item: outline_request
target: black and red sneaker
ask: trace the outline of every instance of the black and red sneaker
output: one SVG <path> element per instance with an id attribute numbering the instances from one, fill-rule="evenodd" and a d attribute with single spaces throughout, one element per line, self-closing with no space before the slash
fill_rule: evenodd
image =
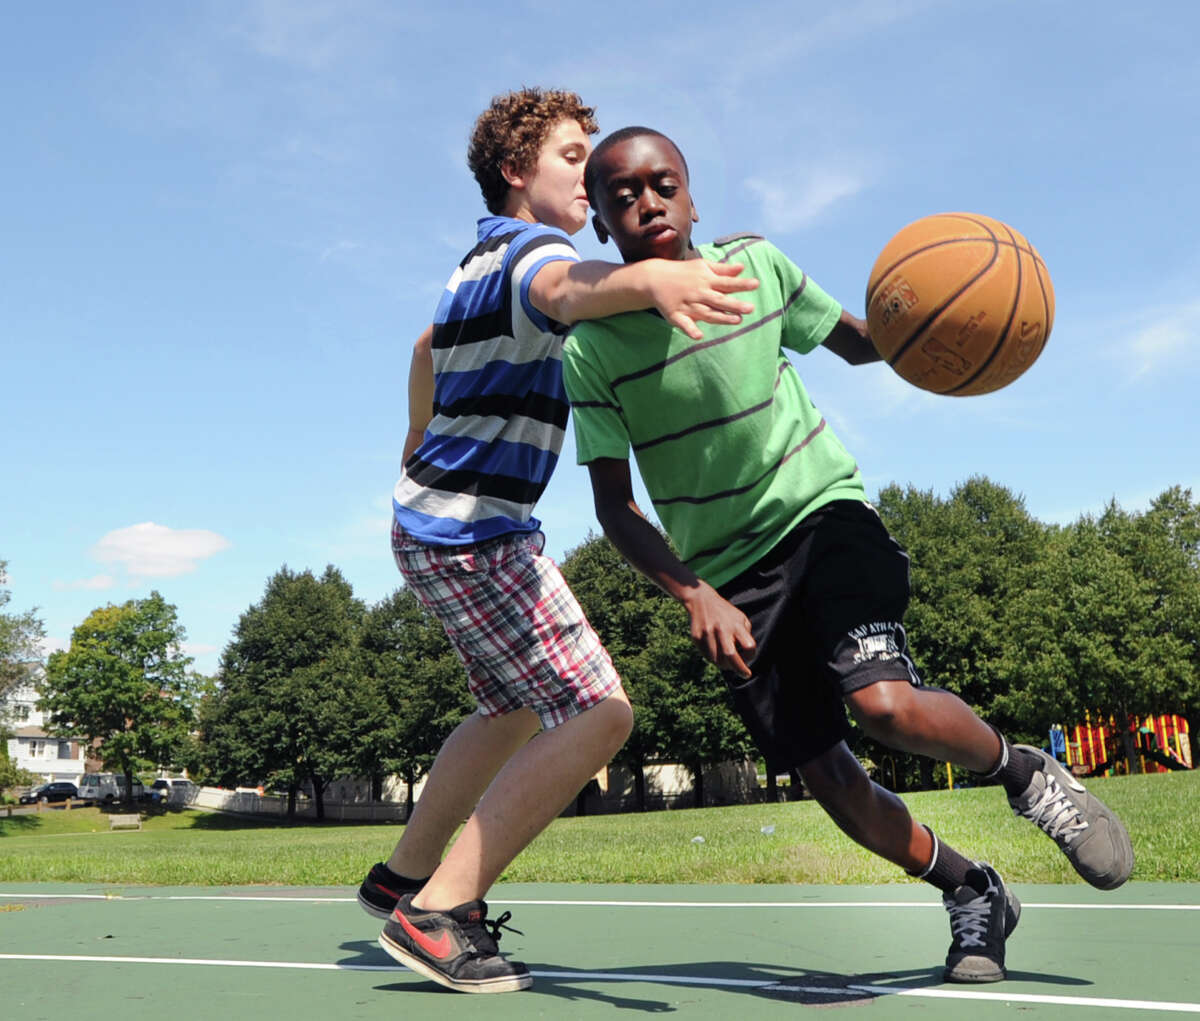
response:
<path id="1" fill-rule="evenodd" d="M 367 913 L 381 920 L 388 920 L 402 895 L 418 892 L 425 884 L 426 880 L 411 880 L 395 874 L 384 862 L 374 864 L 358 890 L 357 898 L 360 905 Z"/>
<path id="2" fill-rule="evenodd" d="M 512 916 L 507 911 L 494 921 L 487 920 L 487 904 L 481 900 L 468 902 L 447 912 L 427 911 L 412 906 L 412 893 L 401 899 L 379 938 L 380 945 L 395 960 L 421 975 L 453 990 L 472 993 L 495 993 L 522 990 L 532 985 L 532 977 L 524 964 L 507 960 L 498 953 L 498 942 L 501 927 L 519 933 L 503 924 Z"/>

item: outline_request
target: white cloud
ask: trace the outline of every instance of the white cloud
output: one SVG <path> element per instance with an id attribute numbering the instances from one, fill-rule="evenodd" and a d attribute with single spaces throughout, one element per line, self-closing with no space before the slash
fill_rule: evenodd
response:
<path id="1" fill-rule="evenodd" d="M 855 173 L 839 174 L 826 171 L 815 171 L 804 181 L 796 181 L 794 177 L 779 177 L 768 179 L 760 176 L 747 179 L 746 184 L 749 191 L 758 198 L 762 208 L 762 221 L 768 233 L 788 233 L 807 227 L 838 202 L 860 193 L 865 187 L 865 181 Z"/>
<path id="2" fill-rule="evenodd" d="M 349 255 L 356 250 L 363 247 L 362 243 L 346 240 L 340 240 L 326 247 L 319 257 L 319 262 L 323 263 L 331 259 L 338 259 Z"/>
<path id="3" fill-rule="evenodd" d="M 114 587 L 117 583 L 114 577 L 107 574 L 99 574 L 90 578 L 73 580 L 67 582 L 57 581 L 53 582 L 53 588 L 57 591 L 90 590 L 97 591 L 106 590 Z"/>
<path id="4" fill-rule="evenodd" d="M 39 646 L 43 659 L 55 651 L 64 651 L 70 648 L 70 641 L 56 636 L 46 636 L 40 640 Z"/>
<path id="5" fill-rule="evenodd" d="M 1134 376 L 1142 376 L 1164 367 L 1176 366 L 1180 357 L 1195 348 L 1198 330 L 1196 325 L 1200 314 L 1200 301 L 1195 301 L 1162 312 L 1140 329 L 1129 344 L 1129 349 L 1135 357 Z"/>
<path id="6" fill-rule="evenodd" d="M 171 577 L 188 573 L 196 569 L 198 562 L 230 547 L 230 541 L 217 533 L 207 530 L 175 530 L 149 521 L 110 532 L 101 538 L 91 551 L 93 558 L 102 563 L 114 563 L 123 566 L 129 574 L 138 577 Z"/>

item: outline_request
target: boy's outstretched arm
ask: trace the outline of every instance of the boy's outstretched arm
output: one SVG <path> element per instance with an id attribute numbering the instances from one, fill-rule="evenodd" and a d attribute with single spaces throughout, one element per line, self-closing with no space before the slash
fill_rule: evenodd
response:
<path id="1" fill-rule="evenodd" d="M 694 339 L 702 339 L 696 322 L 737 325 L 755 306 L 736 297 L 736 293 L 758 288 L 758 280 L 740 276 L 744 268 L 741 264 L 711 262 L 701 259 L 682 260 L 651 259 L 623 265 L 594 260 L 580 262 L 554 261 L 541 268 L 531 282 L 529 294 L 534 306 L 553 320 L 569 325 L 578 321 L 655 307 L 668 321 Z"/>
<path id="2" fill-rule="evenodd" d="M 408 384 L 409 424 L 403 450 L 402 463 L 406 462 L 423 439 L 425 430 L 433 416 L 434 380 L 432 352 L 431 344 L 433 328 L 430 324 L 415 341 L 411 360 Z"/>
<path id="3" fill-rule="evenodd" d="M 850 314 L 843 308 L 840 319 L 823 343 L 823 347 L 838 355 L 852 365 L 858 365 L 881 361 L 881 357 L 876 350 L 870 338 L 866 322 Z"/>
<path id="4" fill-rule="evenodd" d="M 663 590 L 684 605 L 691 620 L 691 637 L 706 657 L 720 668 L 748 678 L 751 672 L 745 661 L 757 648 L 748 618 L 681 562 L 673 553 L 661 534 L 644 516 L 634 500 L 628 460 L 602 458 L 588 463 L 597 517 L 606 535 L 629 562 Z"/>

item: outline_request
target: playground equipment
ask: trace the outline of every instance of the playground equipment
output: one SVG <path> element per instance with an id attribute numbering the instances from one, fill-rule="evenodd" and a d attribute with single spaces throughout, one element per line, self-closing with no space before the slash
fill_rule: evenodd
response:
<path id="1" fill-rule="evenodd" d="M 1188 720 L 1176 713 L 1142 717 L 1130 715 L 1122 728 L 1114 715 L 1092 719 L 1091 713 L 1085 713 L 1085 722 L 1068 727 L 1056 724 L 1050 728 L 1050 748 L 1052 753 L 1079 775 L 1092 776 L 1131 772 L 1130 748 L 1136 757 L 1141 772 L 1150 773 L 1193 768 Z"/>

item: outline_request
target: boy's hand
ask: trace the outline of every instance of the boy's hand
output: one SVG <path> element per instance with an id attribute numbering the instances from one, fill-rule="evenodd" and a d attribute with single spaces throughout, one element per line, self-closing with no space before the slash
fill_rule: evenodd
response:
<path id="1" fill-rule="evenodd" d="M 723 671 L 734 672 L 744 678 L 751 677 L 751 671 L 744 659 L 752 657 L 757 648 L 748 617 L 706 584 L 702 582 L 684 602 L 691 621 L 691 637 L 703 654 Z"/>
<path id="2" fill-rule="evenodd" d="M 756 289 L 760 283 L 754 278 L 740 276 L 744 268 L 742 264 L 712 262 L 702 259 L 676 261 L 655 259 L 646 261 L 647 268 L 652 270 L 650 281 L 651 294 L 656 308 L 671 324 L 698 341 L 703 335 L 695 323 L 703 322 L 733 326 L 741 322 L 742 316 L 755 310 L 752 304 L 733 297 L 736 293 Z"/>

